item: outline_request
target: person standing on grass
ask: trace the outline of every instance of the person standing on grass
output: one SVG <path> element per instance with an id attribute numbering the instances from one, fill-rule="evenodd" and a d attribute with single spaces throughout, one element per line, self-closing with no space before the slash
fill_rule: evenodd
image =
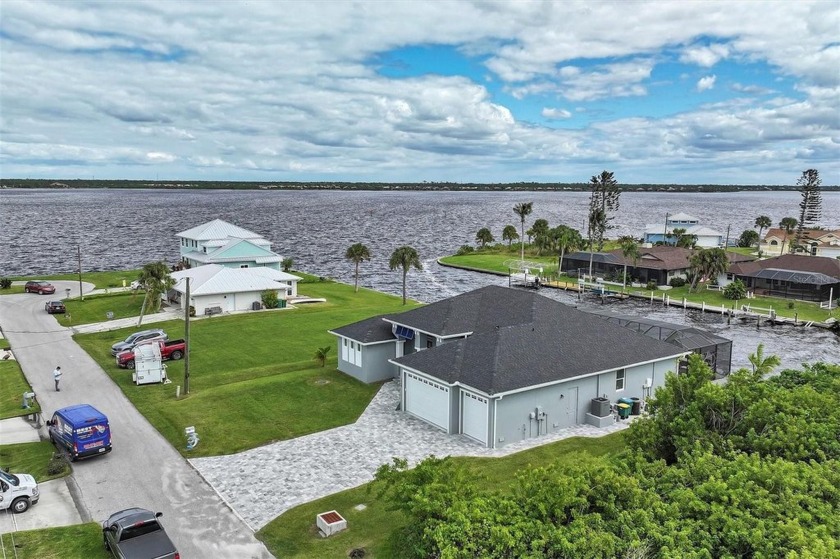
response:
<path id="1" fill-rule="evenodd" d="M 55 385 L 55 389 L 56 391 L 60 391 L 59 385 L 62 375 L 61 367 L 59 366 L 58 366 L 54 369 L 53 374 Z"/>

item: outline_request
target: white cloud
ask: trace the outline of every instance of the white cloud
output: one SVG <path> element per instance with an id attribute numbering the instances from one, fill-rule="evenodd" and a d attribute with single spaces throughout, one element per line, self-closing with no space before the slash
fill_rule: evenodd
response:
<path id="1" fill-rule="evenodd" d="M 741 159 L 764 182 L 777 182 L 777 166 L 827 165 L 827 176 L 838 176 L 840 126 L 837 122 L 840 52 L 836 39 L 840 10 L 832 2 L 728 2 L 724 11 L 714 3 L 668 2 L 598 3 L 440 0 L 432 3 L 362 1 L 358 2 L 281 3 L 181 2 L 144 1 L 96 3 L 5 0 L 0 28 L 3 64 L 0 68 L 0 153 L 4 175 L 55 176 L 87 166 L 106 169 L 117 177 L 144 177 L 153 166 L 156 172 L 209 177 L 220 168 L 227 177 L 305 180 L 329 176 L 338 180 L 416 180 L 430 171 L 450 180 L 584 179 L 605 160 L 635 171 L 638 182 L 659 176 L 659 169 L 690 166 L 691 174 L 674 173 L 681 181 L 704 180 L 701 160 L 711 169 Z M 632 116 L 635 98 L 654 108 L 662 77 L 657 72 L 676 60 L 708 69 L 723 60 L 733 66 L 747 64 L 780 77 L 774 93 L 756 85 L 731 85 L 735 92 L 760 95 L 706 106 L 681 107 L 679 116 Z M 395 48 L 449 44 L 485 63 L 473 77 L 428 75 L 397 79 L 380 75 L 368 61 Z M 572 103 L 589 124 L 575 131 L 552 129 L 523 121 L 519 114 L 539 114 L 548 119 L 570 119 Z M 697 81 L 671 79 L 683 91 L 708 89 L 716 84 L 714 74 Z M 745 84 L 771 83 L 750 77 L 733 76 Z M 557 177 L 559 161 L 571 176 Z"/>
<path id="2" fill-rule="evenodd" d="M 716 80 L 716 75 L 709 75 L 703 77 L 697 82 L 696 87 L 697 91 L 702 92 L 713 88 L 715 84 Z"/>
<path id="3" fill-rule="evenodd" d="M 564 109 L 554 108 L 543 108 L 541 113 L 543 117 L 554 120 L 558 120 L 571 118 L 572 114 L 570 111 Z"/>
<path id="4" fill-rule="evenodd" d="M 727 57 L 730 51 L 728 45 L 722 44 L 714 44 L 707 46 L 695 46 L 684 49 L 680 57 L 680 61 L 685 63 L 694 64 L 707 68 L 715 65 L 718 61 Z"/>

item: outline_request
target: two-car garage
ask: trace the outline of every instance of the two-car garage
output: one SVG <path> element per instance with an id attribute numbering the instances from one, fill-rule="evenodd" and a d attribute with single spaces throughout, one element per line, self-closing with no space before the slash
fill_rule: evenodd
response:
<path id="1" fill-rule="evenodd" d="M 429 378 L 403 370 L 405 411 L 440 428 L 448 433 L 452 432 L 450 415 L 452 406 L 450 405 L 452 388 Z M 487 398 L 464 390 L 460 390 L 459 423 L 457 430 L 483 444 L 487 444 L 489 419 Z"/>

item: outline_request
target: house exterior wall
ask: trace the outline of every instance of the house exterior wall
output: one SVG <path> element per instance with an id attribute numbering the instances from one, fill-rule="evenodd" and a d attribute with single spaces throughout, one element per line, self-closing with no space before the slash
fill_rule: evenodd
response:
<path id="1" fill-rule="evenodd" d="M 215 307 L 221 307 L 224 312 L 240 311 L 251 310 L 254 302 L 262 302 L 262 291 L 255 291 L 253 292 L 247 292 L 220 294 L 203 295 L 193 296 L 192 299 L 196 311 L 196 315 L 204 315 L 206 308 Z M 278 291 L 278 297 L 285 298 L 285 291 Z M 184 297 L 181 297 L 181 305 L 184 309 Z"/>
<path id="2" fill-rule="evenodd" d="M 343 342 L 348 339 L 339 336 L 337 344 L 338 370 L 355 378 L 365 383 L 373 383 L 397 377 L 398 370 L 396 366 L 387 361 L 396 357 L 395 341 L 361 346 L 361 366 L 358 366 L 343 358 Z"/>
<path id="3" fill-rule="evenodd" d="M 490 406 L 490 441 L 496 448 L 529 438 L 535 438 L 574 425 L 585 423 L 585 414 L 590 411 L 590 399 L 604 395 L 614 403 L 620 398 L 644 398 L 650 396 L 657 387 L 663 386 L 667 372 L 676 370 L 677 363 L 675 359 L 668 359 L 624 369 L 624 389 L 616 390 L 616 371 L 608 372 L 491 399 Z M 547 414 L 545 422 L 538 422 L 529 418 L 529 414 L 536 411 L 539 406 Z M 652 385 L 650 389 L 643 388 L 647 379 L 651 379 Z M 540 423 L 540 435 L 537 434 L 537 423 Z"/>

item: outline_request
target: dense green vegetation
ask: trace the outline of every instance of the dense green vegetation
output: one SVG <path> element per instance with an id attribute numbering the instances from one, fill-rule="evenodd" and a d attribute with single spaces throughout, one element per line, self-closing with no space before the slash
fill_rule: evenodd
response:
<path id="1" fill-rule="evenodd" d="M 101 526 L 93 521 L 88 523 L 64 527 L 9 533 L 0 535 L 2 539 L 2 548 L 6 550 L 6 557 L 14 557 L 18 559 L 106 559 L 110 557 L 102 544 L 102 533 Z"/>
<path id="2" fill-rule="evenodd" d="M 320 559 L 328 557 L 346 557 L 350 550 L 362 548 L 366 551 L 365 558 L 391 559 L 402 556 L 399 551 L 399 537 L 407 522 L 406 516 L 399 510 L 395 510 L 389 497 L 379 494 L 382 484 L 371 483 L 335 494 L 297 507 L 285 513 L 264 527 L 257 535 L 277 557 L 301 559 Z M 470 475 L 476 482 L 477 491 L 482 494 L 492 494 L 498 490 L 507 490 L 509 481 L 522 469 L 534 464 L 554 462 L 568 466 L 583 459 L 615 455 L 624 448 L 624 437 L 622 432 L 595 439 L 573 438 L 545 445 L 501 458 L 453 458 L 448 460 Z M 315 515 L 326 510 L 338 510 L 348 521 L 349 529 L 326 539 L 319 537 L 313 530 Z M 353 509 L 360 504 L 367 506 L 364 510 Z"/>
<path id="3" fill-rule="evenodd" d="M 188 455 L 199 456 L 227 454 L 353 422 L 357 419 L 378 389 L 377 385 L 367 385 L 337 371 L 335 353 L 327 356 L 325 368 L 312 357 L 319 348 L 336 346 L 336 338 L 327 331 L 378 314 L 405 310 L 415 305 L 402 306 L 400 298 L 364 289 L 355 294 L 352 286 L 328 281 L 321 282 L 304 275 L 306 281 L 299 286 L 300 292 L 309 296 L 326 298 L 328 302 L 303 305 L 298 308 L 199 319 L 191 322 L 190 395 L 176 399 L 176 385 L 183 385 L 184 361 L 169 361 L 167 373 L 173 384 L 135 386 L 131 380 L 131 371 L 117 368 L 110 353 L 111 344 L 138 329 L 134 328 L 76 336 L 77 341 L 106 371 L 138 409 L 173 445 L 186 455 L 183 427 L 194 425 L 201 438 L 200 445 Z M 153 325 L 165 329 L 171 339 L 184 337 L 184 322 L 177 320 Z"/>
<path id="4" fill-rule="evenodd" d="M 429 458 L 410 471 L 399 461 L 379 469 L 376 482 L 384 485 L 382 493 L 403 516 L 404 525 L 391 536 L 393 555 L 406 558 L 549 558 L 676 557 L 695 558 L 728 557 L 835 557 L 840 551 L 840 429 L 840 409 L 835 400 L 840 388 L 840 366 L 820 364 L 765 380 L 768 362 L 758 355 L 753 371 L 744 369 L 733 373 L 725 385 L 711 383 L 711 372 L 698 356 L 692 356 L 687 374 L 670 376 L 648 404 L 647 413 L 629 428 L 628 449 L 617 461 L 578 460 L 571 464 L 547 463 L 541 467 L 523 469 L 507 487 L 491 493 L 481 491 L 474 475 L 453 460 Z"/>
<path id="5" fill-rule="evenodd" d="M 0 188 L 142 188 L 165 189 L 288 189 L 296 190 L 315 189 L 366 190 L 464 190 L 539 191 L 589 191 L 590 185 L 586 183 L 544 183 L 528 182 L 506 183 L 466 183 L 444 182 L 400 183 L 355 182 L 328 181 L 318 182 L 275 181 L 269 182 L 225 181 L 172 181 L 120 180 L 54 179 L 33 179 L 5 178 L 0 180 Z M 700 184 L 696 185 L 666 184 L 629 184 L 621 186 L 622 190 L 629 191 L 709 192 L 754 191 L 790 191 L 798 189 L 792 185 L 720 185 Z M 840 190 L 840 186 L 822 186 L 823 191 Z"/>

